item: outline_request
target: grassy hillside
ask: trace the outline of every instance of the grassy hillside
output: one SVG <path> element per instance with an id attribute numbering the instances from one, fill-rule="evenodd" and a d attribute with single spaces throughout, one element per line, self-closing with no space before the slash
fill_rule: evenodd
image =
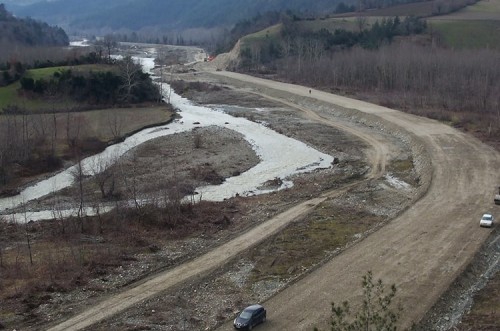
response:
<path id="1" fill-rule="evenodd" d="M 465 8 L 457 12 L 447 15 L 433 17 L 428 20 L 429 25 L 432 29 L 439 37 L 440 41 L 446 46 L 456 48 L 466 49 L 470 48 L 475 49 L 483 48 L 500 49 L 500 0 L 484 0 Z"/>
<path id="2" fill-rule="evenodd" d="M 482 0 L 482 1 L 451 14 L 433 17 L 432 20 L 500 20 L 500 0 Z"/>
<path id="3" fill-rule="evenodd" d="M 18 81 L 5 87 L 0 87 L 0 115 L 5 107 L 12 106 L 17 106 L 27 110 L 30 112 L 53 111 L 57 111 L 66 109 L 77 106 L 78 104 L 70 99 L 70 98 L 51 100 L 43 96 L 29 95 L 21 91 L 21 83 Z M 36 80 L 41 79 L 50 79 L 56 72 L 60 72 L 63 70 L 71 70 L 74 72 L 101 71 L 110 70 L 111 66 L 105 65 L 80 65 L 82 66 L 62 67 L 55 67 L 35 69 L 28 70 L 25 74 L 25 77 L 29 77 Z"/>
<path id="4" fill-rule="evenodd" d="M 267 40 L 270 41 L 278 41 L 280 38 L 280 33 L 282 28 L 282 24 L 278 24 L 255 33 L 247 35 L 241 39 L 241 46 L 250 46 L 255 43 L 260 43 Z"/>
<path id="5" fill-rule="evenodd" d="M 431 22 L 430 26 L 439 36 L 440 42 L 449 47 L 464 49 L 478 49 L 483 48 L 500 49 L 500 33 L 491 33 L 491 31 L 500 31 L 500 20 L 445 20 L 436 20 Z"/>
<path id="6" fill-rule="evenodd" d="M 434 1 L 424 1 L 398 5 L 385 8 L 369 10 L 364 12 L 359 13 L 355 13 L 355 15 L 360 16 L 378 17 L 407 16 L 411 15 L 415 16 L 424 17 L 432 16 L 433 14 Z M 345 13 L 347 14 L 338 15 L 336 16 L 341 17 L 352 16 L 354 13 Z"/>

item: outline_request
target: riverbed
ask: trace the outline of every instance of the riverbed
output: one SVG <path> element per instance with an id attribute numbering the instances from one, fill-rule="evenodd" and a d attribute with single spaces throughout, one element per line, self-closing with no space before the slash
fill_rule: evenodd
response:
<path id="1" fill-rule="evenodd" d="M 84 176 L 92 176 L 104 170 L 133 148 L 153 139 L 208 126 L 219 126 L 241 133 L 251 145 L 260 160 L 256 166 L 237 176 L 227 178 L 222 184 L 199 187 L 195 190 L 203 200 L 220 201 L 236 196 L 250 196 L 291 187 L 294 183 L 289 179 L 292 175 L 331 167 L 334 160 L 333 156 L 321 152 L 299 141 L 281 134 L 267 127 L 262 123 L 256 123 L 242 117 L 234 117 L 225 112 L 225 105 L 207 106 L 200 106 L 177 94 L 167 84 L 163 84 L 162 92 L 178 112 L 180 118 L 169 124 L 143 130 L 128 138 L 123 142 L 110 146 L 103 152 L 82 160 L 81 164 Z M 25 203 L 35 200 L 73 185 L 77 164 L 24 189 L 16 196 L 0 199 L 0 212 L 7 220 L 18 221 L 52 219 L 58 217 L 67 217 L 78 213 L 78 207 L 60 209 L 56 212 L 52 210 L 30 210 L 21 208 Z M 148 51 L 148 57 L 133 57 L 142 65 L 145 72 L 151 72 L 154 67 L 154 49 Z M 269 189 L 261 189 L 266 181 L 279 179 L 280 186 Z M 87 207 L 82 212 L 87 215 L 93 215 L 95 208 Z M 100 207 L 100 212 L 107 211 L 111 208 L 104 205 Z"/>

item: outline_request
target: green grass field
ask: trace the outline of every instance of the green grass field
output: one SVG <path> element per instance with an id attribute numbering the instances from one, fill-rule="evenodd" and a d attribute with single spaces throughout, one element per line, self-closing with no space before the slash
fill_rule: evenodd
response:
<path id="1" fill-rule="evenodd" d="M 451 14 L 429 18 L 428 23 L 429 27 L 439 34 L 445 46 L 462 49 L 466 48 L 475 49 L 483 48 L 500 49 L 500 0 L 484 0 Z"/>
<path id="2" fill-rule="evenodd" d="M 336 17 L 347 16 L 360 16 L 381 17 L 390 17 L 399 16 L 401 17 L 413 15 L 413 16 L 426 17 L 432 15 L 433 5 L 433 1 L 425 1 L 423 2 L 417 2 L 399 5 L 389 7 L 380 9 L 374 9 L 359 13 L 348 13 L 344 14 L 336 15 Z"/>
<path id="3" fill-rule="evenodd" d="M 299 28 L 310 31 L 318 31 L 322 29 L 326 29 L 332 32 L 337 29 L 344 29 L 352 31 L 358 29 L 355 17 L 343 17 L 341 18 L 330 18 L 318 20 L 304 21 L 299 21 L 295 23 Z M 252 34 L 247 35 L 241 39 L 242 46 L 248 46 L 257 43 L 262 43 L 268 41 L 279 41 L 281 38 L 280 34 L 282 29 L 281 23 L 273 26 Z M 376 20 L 380 20 L 384 17 L 367 17 L 367 24 L 373 24 Z"/>
<path id="4" fill-rule="evenodd" d="M 437 20 L 429 22 L 429 26 L 440 35 L 442 43 L 447 46 L 459 49 L 478 49 L 483 48 L 500 49 L 500 33 L 493 33 L 496 31 L 500 31 L 500 21 L 480 20 L 479 21 L 475 20 Z"/>
<path id="5" fill-rule="evenodd" d="M 77 103 L 69 99 L 61 100 L 48 100 L 42 97 L 28 97 L 22 93 L 20 82 L 16 82 L 5 87 L 0 87 L 0 114 L 2 114 L 4 108 L 11 106 L 15 106 L 23 108 L 33 112 L 56 111 L 71 108 L 77 106 Z"/>
<path id="6" fill-rule="evenodd" d="M 452 21 L 461 20 L 500 20 L 500 0 L 482 0 L 475 4 L 467 7 L 463 9 L 456 12 L 445 15 L 432 17 L 431 20 L 454 20 Z"/>
<path id="7" fill-rule="evenodd" d="M 1 87 L 0 90 L 0 114 L 2 109 L 7 106 L 13 104 L 17 102 L 17 90 L 20 86 L 20 84 L 18 83 L 14 83 L 9 85 L 5 87 Z"/>
<path id="8" fill-rule="evenodd" d="M 34 96 L 29 97 L 23 94 L 20 88 L 22 87 L 18 81 L 5 87 L 0 87 L 0 114 L 2 113 L 4 108 L 10 106 L 16 106 L 24 108 L 30 111 L 42 111 L 63 110 L 69 108 L 76 107 L 78 104 L 68 98 L 61 100 L 48 100 L 47 98 Z M 49 79 L 53 76 L 55 72 L 59 72 L 63 70 L 70 70 L 76 73 L 83 73 L 91 71 L 96 71 L 117 70 L 113 66 L 105 65 L 81 65 L 79 66 L 53 67 L 28 70 L 25 74 L 25 76 L 35 79 Z"/>
<path id="9" fill-rule="evenodd" d="M 52 77 L 56 72 L 60 72 L 64 70 L 70 70 L 74 73 L 84 73 L 92 71 L 112 71 L 116 70 L 116 67 L 109 65 L 85 64 L 87 65 L 69 66 L 62 66 L 43 68 L 36 69 L 32 69 L 27 71 L 26 76 L 35 79 L 42 79 L 40 78 L 48 79 Z"/>

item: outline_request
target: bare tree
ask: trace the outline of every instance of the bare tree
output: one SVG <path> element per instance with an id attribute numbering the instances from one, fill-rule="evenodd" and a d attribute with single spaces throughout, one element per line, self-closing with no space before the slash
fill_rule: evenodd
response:
<path id="1" fill-rule="evenodd" d="M 361 32 L 365 30 L 368 24 L 368 21 L 366 16 L 357 16 L 355 20 L 356 20 L 356 25 L 358 28 L 359 32 Z"/>
<path id="2" fill-rule="evenodd" d="M 125 173 L 124 167 L 125 166 L 121 165 L 121 176 L 123 180 L 125 188 L 128 194 L 128 198 L 132 199 L 134 206 L 139 213 L 142 211 L 141 203 L 139 200 L 139 196 L 138 179 L 137 180 L 138 173 L 137 164 L 138 162 L 135 153 L 132 158 L 132 164 L 126 168 L 132 171 L 132 174 Z"/>
<path id="3" fill-rule="evenodd" d="M 31 242 L 30 233 L 30 228 L 29 228 L 31 221 L 28 221 L 27 217 L 27 213 L 25 208 L 24 207 L 24 212 L 25 230 L 25 234 L 28 250 L 29 257 L 30 261 L 30 264 L 33 265 L 33 258 Z"/>
<path id="4" fill-rule="evenodd" d="M 110 132 L 113 137 L 113 139 L 117 139 L 121 137 L 121 135 L 123 128 L 123 120 L 121 116 L 119 116 L 119 111 L 115 109 L 107 113 L 107 115 L 106 119 Z"/>
<path id="5" fill-rule="evenodd" d="M 73 113 L 69 112 L 67 112 L 66 117 L 66 139 L 68 147 L 74 151 L 76 148 L 78 144 L 78 140 L 80 136 L 80 132 L 82 127 L 82 119 L 79 115 L 75 117 Z"/>
<path id="6" fill-rule="evenodd" d="M 108 34 L 104 36 L 103 40 L 99 41 L 97 45 L 101 44 L 107 52 L 107 58 L 108 62 L 111 62 L 111 55 L 113 51 L 117 48 L 118 44 L 115 37 L 110 34 Z"/>
<path id="7" fill-rule="evenodd" d="M 124 92 L 123 101 L 127 102 L 131 100 L 132 96 L 132 91 L 134 87 L 138 84 L 138 75 L 142 73 L 142 69 L 140 65 L 134 62 L 131 56 L 127 56 L 122 59 L 119 63 L 119 70 L 123 83 L 120 89 Z"/>
<path id="8" fill-rule="evenodd" d="M 77 216 L 80 222 L 80 229 L 83 233 L 83 227 L 84 205 L 84 181 L 85 177 L 82 165 L 81 157 L 78 157 L 78 163 L 74 167 L 71 173 L 76 184 L 78 189 L 78 209 Z"/>
<path id="9" fill-rule="evenodd" d="M 104 54 L 105 48 L 103 42 L 96 42 L 94 45 L 94 49 L 99 59 L 99 61 L 102 61 L 103 57 L 103 52 Z"/>
<path id="10" fill-rule="evenodd" d="M 102 157 L 98 157 L 90 168 L 89 171 L 91 172 L 92 180 L 98 187 L 101 194 L 101 198 L 106 199 L 111 197 L 114 193 L 115 189 L 116 177 L 110 166 L 115 162 L 112 160 L 107 160 Z"/>
<path id="11" fill-rule="evenodd" d="M 386 285 L 381 280 L 375 281 L 372 272 L 368 271 L 363 277 L 362 285 L 363 291 L 363 299 L 362 304 L 357 312 L 352 312 L 350 303 L 346 300 L 341 304 L 332 303 L 331 306 L 330 331 L 336 331 L 365 330 L 363 331 L 397 330 L 397 324 L 402 312 L 402 308 L 400 303 L 394 304 L 394 300 L 397 290 L 395 284 L 391 285 L 388 290 Z M 313 329 L 318 331 L 318 327 Z"/>

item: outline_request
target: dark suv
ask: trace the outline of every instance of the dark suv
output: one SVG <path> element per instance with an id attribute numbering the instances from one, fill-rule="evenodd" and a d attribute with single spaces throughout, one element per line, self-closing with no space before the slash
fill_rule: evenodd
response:
<path id="1" fill-rule="evenodd" d="M 235 319 L 233 324 L 235 329 L 242 330 L 251 330 L 255 326 L 266 321 L 266 311 L 263 306 L 259 305 L 260 304 L 256 304 L 248 307 L 243 310 Z"/>

